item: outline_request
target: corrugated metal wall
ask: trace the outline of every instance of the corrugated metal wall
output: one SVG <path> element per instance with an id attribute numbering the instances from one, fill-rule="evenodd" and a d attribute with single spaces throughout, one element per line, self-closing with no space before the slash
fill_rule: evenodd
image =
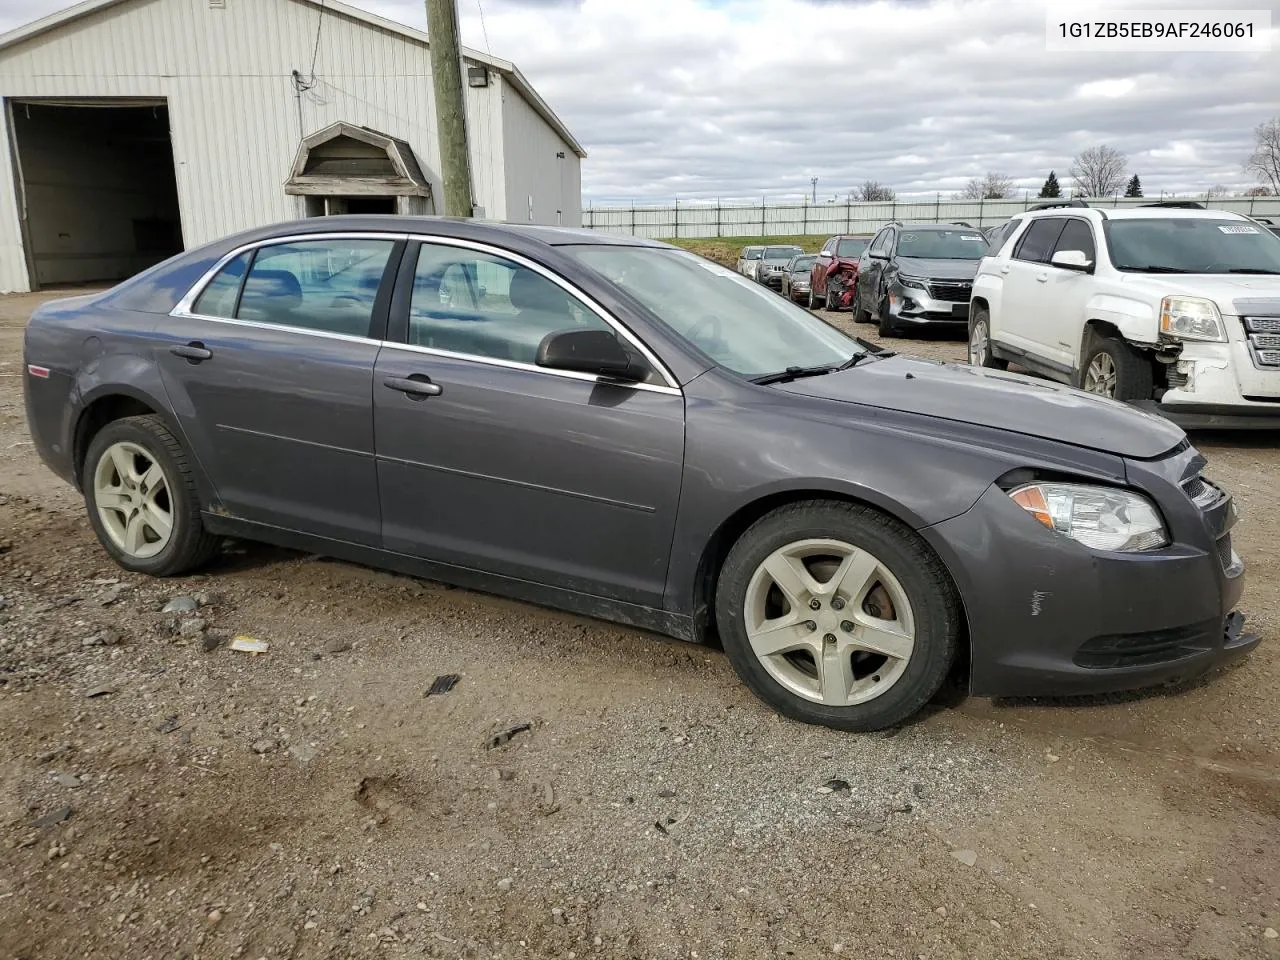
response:
<path id="1" fill-rule="evenodd" d="M 892 220 L 927 222 L 964 221 L 977 228 L 995 225 L 1041 201 L 1035 198 L 1025 200 L 900 202 L 890 203 L 722 205 L 704 203 L 587 208 L 582 216 L 585 227 L 658 239 L 778 236 L 829 236 L 837 234 L 871 234 Z M 1262 217 L 1280 218 L 1280 198 L 1211 200 L 1207 206 Z M 1104 209 L 1152 203 L 1155 198 L 1130 200 L 1098 200 L 1093 203 Z"/>
<path id="2" fill-rule="evenodd" d="M 292 69 L 310 79 L 320 11 L 292 0 L 229 0 L 223 9 L 210 8 L 208 0 L 137 0 L 72 22 L 0 54 L 0 95 L 9 98 L 66 97 L 164 97 L 168 102 L 185 243 L 189 248 L 243 228 L 302 216 L 302 200 L 283 193 L 300 137 L 342 119 L 408 140 L 440 197 L 439 158 L 428 51 L 409 38 L 328 11 L 320 28 L 314 86 L 298 97 L 291 78 Z M 475 190 L 488 218 L 506 219 L 502 95 L 502 82 L 466 90 Z M 28 289 L 6 136 L 0 181 L 0 291 Z M 555 136 L 537 114 L 542 135 Z M 507 99 L 523 101 L 515 91 L 507 90 Z"/>
<path id="3" fill-rule="evenodd" d="M 503 83 L 503 126 L 505 133 L 507 218 L 513 222 L 529 222 L 577 227 L 582 223 L 580 159 L 571 147 L 543 120 L 511 85 Z"/>

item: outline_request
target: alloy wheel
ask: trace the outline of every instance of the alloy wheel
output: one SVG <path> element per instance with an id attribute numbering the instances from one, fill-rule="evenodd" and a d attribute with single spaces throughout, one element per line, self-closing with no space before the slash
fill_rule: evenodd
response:
<path id="1" fill-rule="evenodd" d="M 133 559 L 141 560 L 153 557 L 165 549 L 172 537 L 174 522 L 169 480 L 153 455 L 137 443 L 122 441 L 109 446 L 100 457 L 93 476 L 93 502 L 106 533 L 116 547 Z"/>
<path id="2" fill-rule="evenodd" d="M 743 617 L 751 650 L 768 673 L 784 688 L 811 701 L 836 708 L 868 702 L 889 690 L 902 678 L 915 647 L 915 623 L 911 603 L 899 581 L 875 555 L 854 545 L 835 539 L 804 539 L 776 549 L 759 565 L 747 586 Z"/>
<path id="3" fill-rule="evenodd" d="M 977 366 L 985 366 L 987 362 L 989 349 L 989 337 L 985 320 L 978 320 L 974 324 L 970 335 L 968 349 L 968 357 L 970 365 Z"/>
<path id="4" fill-rule="evenodd" d="M 1115 398 L 1118 376 L 1115 364 L 1111 356 L 1104 352 L 1100 352 L 1091 361 L 1086 371 L 1083 387 L 1085 391 L 1103 396 Z"/>

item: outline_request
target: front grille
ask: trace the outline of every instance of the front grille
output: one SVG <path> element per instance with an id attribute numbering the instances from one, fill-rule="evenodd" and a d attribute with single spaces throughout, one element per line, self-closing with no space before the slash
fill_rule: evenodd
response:
<path id="1" fill-rule="evenodd" d="M 931 299 L 954 303 L 966 303 L 970 301 L 972 293 L 972 283 L 967 281 L 961 282 L 937 281 L 930 281 L 926 286 Z"/>
<path id="2" fill-rule="evenodd" d="M 1243 320 L 1248 339 L 1256 365 L 1260 367 L 1280 367 L 1280 318 L 1263 317 L 1244 317 Z"/>
<path id="3" fill-rule="evenodd" d="M 1183 484 L 1183 488 L 1186 493 L 1193 501 L 1199 498 L 1204 492 L 1208 485 L 1201 476 L 1195 476 Z"/>
<path id="4" fill-rule="evenodd" d="M 1223 627 L 1218 621 L 1211 621 L 1200 625 L 1139 633 L 1098 636 L 1088 641 L 1077 650 L 1073 660 L 1078 666 L 1098 669 L 1152 665 L 1173 661 L 1212 649 Z"/>

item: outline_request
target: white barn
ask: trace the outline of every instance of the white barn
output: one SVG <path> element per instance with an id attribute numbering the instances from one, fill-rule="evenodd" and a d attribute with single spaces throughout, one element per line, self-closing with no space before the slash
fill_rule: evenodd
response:
<path id="1" fill-rule="evenodd" d="M 0 127 L 0 291 L 23 291 L 56 284 L 120 279 L 177 251 L 254 225 L 337 212 L 443 213 L 439 144 L 426 34 L 332 0 L 90 0 L 0 36 L 0 92 L 5 110 Z M 475 201 L 486 219 L 578 226 L 581 221 L 580 144 L 513 64 L 469 49 L 464 51 L 464 89 Z"/>

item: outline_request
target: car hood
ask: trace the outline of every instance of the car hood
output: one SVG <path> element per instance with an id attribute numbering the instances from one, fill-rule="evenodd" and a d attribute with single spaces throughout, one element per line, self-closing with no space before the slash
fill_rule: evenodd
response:
<path id="1" fill-rule="evenodd" d="M 978 424 L 1127 457 L 1154 459 L 1186 439 L 1183 430 L 1165 419 L 1129 406 L 1051 382 L 1002 371 L 907 357 L 892 357 L 881 361 L 865 363 L 845 371 L 778 384 L 778 388 L 789 393 Z"/>
<path id="2" fill-rule="evenodd" d="M 900 273 L 908 275 L 936 279 L 944 279 L 971 280 L 976 274 L 980 260 L 934 259 L 900 257 L 896 262 Z"/>
<path id="3" fill-rule="evenodd" d="M 1235 274 L 1231 275 L 1183 275 L 1125 274 L 1125 286 L 1148 292 L 1154 300 L 1170 295 L 1197 296 L 1213 300 L 1223 313 L 1239 315 L 1250 307 L 1237 305 L 1236 301 L 1280 301 L 1280 276 Z"/>

